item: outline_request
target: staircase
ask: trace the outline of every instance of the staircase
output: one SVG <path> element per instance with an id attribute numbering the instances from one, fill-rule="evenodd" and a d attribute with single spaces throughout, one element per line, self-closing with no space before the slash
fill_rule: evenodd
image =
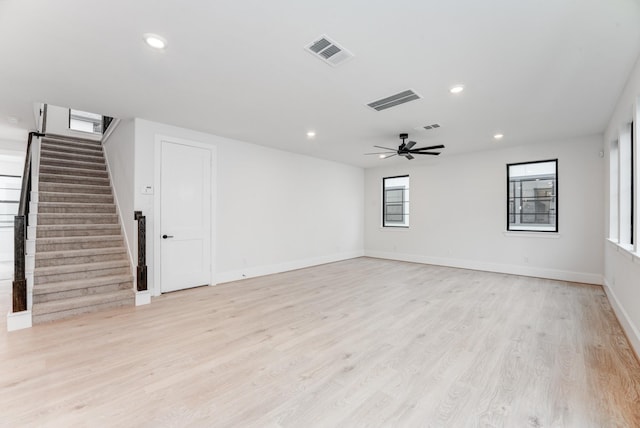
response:
<path id="1" fill-rule="evenodd" d="M 35 233 L 35 260 L 32 318 L 34 324 L 51 321 L 109 308 L 134 305 L 133 279 L 103 154 L 101 142 L 74 138 L 48 136 L 41 139 L 38 198 L 37 203 L 37 218 L 35 230 L 30 227 L 29 233 Z"/>

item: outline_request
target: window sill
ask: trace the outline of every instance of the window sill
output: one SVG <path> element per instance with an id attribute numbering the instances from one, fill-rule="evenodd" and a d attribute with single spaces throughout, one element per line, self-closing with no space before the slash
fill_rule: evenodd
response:
<path id="1" fill-rule="evenodd" d="M 527 231 L 503 231 L 503 235 L 507 237 L 517 237 L 536 238 L 557 239 L 561 237 L 560 233 L 556 232 Z"/>
<path id="2" fill-rule="evenodd" d="M 405 232 L 409 231 L 409 227 L 408 226 L 406 227 L 379 227 L 379 230 L 382 231 L 396 231 Z"/>
<path id="3" fill-rule="evenodd" d="M 640 252 L 634 252 L 633 246 L 629 244 L 621 244 L 615 240 L 607 238 L 607 240 L 620 254 L 624 256 L 630 260 L 640 264 Z"/>

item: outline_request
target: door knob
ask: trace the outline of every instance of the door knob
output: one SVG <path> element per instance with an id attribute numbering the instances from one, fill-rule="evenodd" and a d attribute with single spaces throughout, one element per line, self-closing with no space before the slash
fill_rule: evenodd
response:
<path id="1" fill-rule="evenodd" d="M 173 238 L 173 236 L 172 235 L 168 235 L 165 234 L 163 235 L 162 236 L 163 239 Z"/>

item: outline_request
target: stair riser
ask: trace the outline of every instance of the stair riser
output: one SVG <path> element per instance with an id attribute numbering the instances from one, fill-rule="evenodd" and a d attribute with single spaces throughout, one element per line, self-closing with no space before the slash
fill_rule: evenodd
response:
<path id="1" fill-rule="evenodd" d="M 111 186 L 95 186 L 83 184 L 63 184 L 47 182 L 39 183 L 39 192 L 64 193 L 98 194 L 111 195 Z M 84 202 L 90 202 L 89 200 Z"/>
<path id="2" fill-rule="evenodd" d="M 50 190 L 44 190 L 42 186 L 45 185 L 55 189 L 58 185 L 62 184 L 61 189 L 65 189 L 64 192 L 68 191 L 72 193 L 95 193 L 97 192 L 73 190 L 66 190 L 67 188 L 71 189 L 78 185 L 87 187 L 88 186 L 96 187 L 97 186 L 109 188 L 109 193 L 111 193 L 109 179 L 102 177 L 94 178 L 96 177 L 87 177 L 77 178 L 79 177 L 51 174 L 40 174 L 40 190 L 45 192 Z M 74 186 L 64 186 L 65 184 Z M 99 193 L 105 193 L 104 191 Z"/>
<path id="3" fill-rule="evenodd" d="M 112 275 L 122 275 L 130 273 L 129 267 L 119 267 L 75 272 L 39 276 L 36 270 L 34 277 L 34 285 L 38 285 L 68 281 L 93 278 Z"/>
<path id="4" fill-rule="evenodd" d="M 49 151 L 59 153 L 77 154 L 81 155 L 94 156 L 103 156 L 103 150 L 99 147 L 72 147 L 65 145 L 49 143 L 42 142 L 41 147 L 42 151 Z"/>
<path id="5" fill-rule="evenodd" d="M 99 155 L 98 156 L 78 153 L 74 153 L 53 151 L 43 149 L 41 152 L 41 160 L 55 160 L 72 161 L 76 161 L 90 163 L 96 163 L 101 165 L 105 164 L 103 156 Z"/>
<path id="6" fill-rule="evenodd" d="M 90 313 L 98 311 L 123 307 L 128 306 L 132 306 L 134 303 L 134 298 L 132 297 L 127 299 L 114 301 L 98 305 L 83 307 L 47 314 L 34 314 L 32 317 L 33 324 L 38 324 L 72 317 L 78 315 Z"/>
<path id="7" fill-rule="evenodd" d="M 105 204 L 98 206 L 84 206 L 80 205 L 64 206 L 49 206 L 39 205 L 38 212 L 43 214 L 50 213 L 65 213 L 74 214 L 72 213 L 80 214 L 84 213 L 95 214 L 100 213 L 111 214 L 115 214 L 116 212 L 115 206 L 111 204 Z"/>
<path id="8" fill-rule="evenodd" d="M 129 289 L 133 288 L 132 282 L 127 282 L 123 283 L 117 283 L 73 290 L 64 291 L 42 294 L 34 294 L 33 299 L 33 303 L 43 303 L 52 301 L 98 294 L 101 293 L 106 293 Z M 41 292 L 46 290 L 46 285 L 43 285 L 40 290 Z"/>
<path id="9" fill-rule="evenodd" d="M 64 257 L 52 259 L 48 258 L 44 259 L 39 259 L 36 255 L 35 266 L 36 268 L 41 267 L 46 267 L 70 265 L 85 263 L 91 263 L 113 261 L 126 260 L 126 253 L 122 252 L 123 253 L 103 254 L 86 256 Z"/>
<path id="10" fill-rule="evenodd" d="M 61 147 L 67 148 L 73 150 L 82 150 L 97 151 L 102 152 L 102 147 L 101 143 L 97 142 L 78 142 L 58 140 L 51 140 L 43 139 L 42 144 L 43 147 Z"/>
<path id="11" fill-rule="evenodd" d="M 120 235 L 121 231 L 119 227 L 118 228 L 100 229 L 80 229 L 58 230 L 43 230 L 42 228 L 38 228 L 37 235 L 38 238 L 71 237 L 92 236 L 115 236 Z"/>
<path id="12" fill-rule="evenodd" d="M 84 177 L 82 176 L 107 178 L 108 176 L 106 170 L 104 171 L 90 169 L 70 168 L 47 165 L 41 165 L 39 173 L 54 174 L 58 174 L 70 176 L 77 176 Z"/>
<path id="13" fill-rule="evenodd" d="M 106 171 L 106 166 L 103 164 L 105 163 L 99 164 L 91 162 L 85 162 L 73 160 L 63 160 L 48 158 L 42 158 L 40 162 L 41 167 L 46 166 L 54 166 L 72 168 L 84 169 L 89 170 Z"/>
<path id="14" fill-rule="evenodd" d="M 37 225 L 44 225 L 67 224 L 117 224 L 118 220 L 116 215 L 110 215 L 100 215 L 93 217 L 83 217 L 83 215 L 66 217 L 55 217 L 57 216 L 50 217 L 46 215 L 38 215 Z"/>
<path id="15" fill-rule="evenodd" d="M 113 203 L 114 199 L 111 195 L 91 195 L 77 194 L 77 195 L 65 193 L 51 193 L 45 194 L 39 193 L 39 201 L 44 202 L 57 202 L 80 203 Z"/>
<path id="16" fill-rule="evenodd" d="M 59 251 L 63 251 L 87 249 L 110 248 L 121 246 L 123 242 L 121 238 L 112 240 L 110 239 L 91 240 L 85 241 L 81 240 L 77 241 L 60 243 L 50 242 L 45 243 L 36 241 L 36 252 Z"/>

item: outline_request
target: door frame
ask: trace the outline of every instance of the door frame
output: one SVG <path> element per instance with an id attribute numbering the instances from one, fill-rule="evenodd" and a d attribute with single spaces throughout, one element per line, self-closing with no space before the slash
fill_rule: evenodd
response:
<path id="1" fill-rule="evenodd" d="M 211 223 L 210 227 L 211 235 L 210 240 L 211 246 L 210 250 L 211 260 L 210 285 L 215 285 L 216 271 L 216 251 L 215 238 L 217 235 L 216 227 L 217 185 L 217 146 L 213 144 L 204 143 L 166 135 L 156 134 L 154 146 L 154 195 L 153 224 L 153 285 L 152 296 L 160 296 L 162 292 L 161 281 L 161 239 L 159 239 L 161 232 L 161 172 L 162 150 L 162 142 L 165 141 L 170 143 L 208 150 L 211 154 L 211 205 L 210 209 L 211 215 Z"/>

